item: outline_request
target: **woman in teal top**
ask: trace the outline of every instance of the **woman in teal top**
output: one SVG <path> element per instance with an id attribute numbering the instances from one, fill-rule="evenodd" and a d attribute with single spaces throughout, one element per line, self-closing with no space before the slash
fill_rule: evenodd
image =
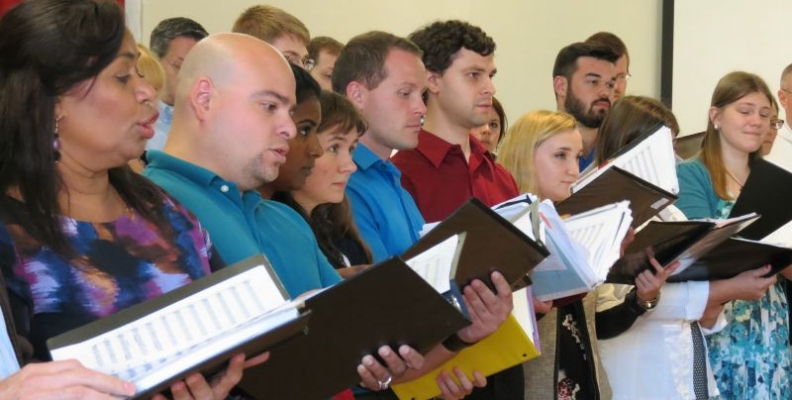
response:
<path id="1" fill-rule="evenodd" d="M 680 193 L 676 206 L 690 219 L 707 218 L 727 218 L 750 172 L 750 163 L 759 156 L 764 135 L 769 130 L 772 96 L 766 84 L 758 76 L 743 72 L 732 72 L 720 80 L 713 94 L 707 129 L 699 156 L 678 166 Z M 784 292 L 784 282 L 776 282 L 776 277 L 762 278 L 767 272 L 767 267 L 746 273 L 746 287 L 731 289 L 737 292 L 751 288 L 769 288 L 757 301 L 737 293 L 730 297 L 740 299 L 724 303 L 723 312 L 727 324 L 724 329 L 708 337 L 709 356 L 721 399 L 790 399 L 792 395 L 789 376 L 791 372 L 787 299 Z"/>

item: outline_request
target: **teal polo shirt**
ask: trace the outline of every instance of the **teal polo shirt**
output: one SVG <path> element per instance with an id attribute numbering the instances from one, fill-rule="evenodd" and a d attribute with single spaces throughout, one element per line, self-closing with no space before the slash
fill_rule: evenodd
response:
<path id="1" fill-rule="evenodd" d="M 160 151 L 149 151 L 147 155 L 148 164 L 143 174 L 161 187 L 193 213 L 209 233 L 213 246 L 226 264 L 232 264 L 258 254 L 264 254 L 270 262 L 289 295 L 293 298 L 307 291 L 331 286 L 342 280 L 321 251 L 310 227 L 302 217 L 286 205 L 263 199 L 256 190 L 240 192 L 236 184 L 225 180 L 213 172 Z"/>
<path id="2" fill-rule="evenodd" d="M 351 203 L 354 218 L 362 238 L 370 246 L 375 263 L 392 256 L 399 256 L 419 239 L 424 220 L 413 198 L 401 185 L 401 171 L 389 160 L 382 160 L 363 144 L 359 144 L 352 155 L 358 170 L 352 174 L 345 192 Z"/>

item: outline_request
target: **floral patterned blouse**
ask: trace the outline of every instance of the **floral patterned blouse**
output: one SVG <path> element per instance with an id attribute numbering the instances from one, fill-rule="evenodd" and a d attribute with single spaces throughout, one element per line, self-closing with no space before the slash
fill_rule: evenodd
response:
<path id="1" fill-rule="evenodd" d="M 758 400 L 762 399 L 785 400 L 792 398 L 790 375 L 792 371 L 789 337 L 789 310 L 784 288 L 785 283 L 782 278 L 770 288 L 759 301 L 731 301 L 724 306 L 724 314 L 728 324 L 724 329 L 708 337 L 709 356 L 713 373 L 723 400 Z M 702 209 L 701 198 L 716 198 L 708 172 L 698 160 L 682 163 L 678 169 L 680 195 L 676 206 L 690 218 L 727 218 L 735 202 L 721 199 L 714 200 L 711 215 L 688 215 L 690 210 Z"/>
<path id="2" fill-rule="evenodd" d="M 19 333 L 29 339 L 34 347 L 34 357 L 43 360 L 50 359 L 45 343 L 47 339 L 184 285 L 210 273 L 208 241 L 194 216 L 180 205 L 169 199 L 162 206 L 168 226 L 163 229 L 131 210 L 116 220 L 104 223 L 90 223 L 62 217 L 64 231 L 75 255 L 65 258 L 32 238 L 24 227 L 14 221 L 15 200 L 6 199 L 0 226 L 0 262 L 15 312 Z"/>

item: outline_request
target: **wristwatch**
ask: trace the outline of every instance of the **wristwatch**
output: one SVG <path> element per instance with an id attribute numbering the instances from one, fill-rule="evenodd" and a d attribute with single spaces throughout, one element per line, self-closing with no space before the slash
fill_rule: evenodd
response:
<path id="1" fill-rule="evenodd" d="M 660 294 L 659 291 L 657 295 L 654 299 L 647 301 L 643 301 L 638 297 L 636 292 L 635 300 L 639 307 L 643 308 L 644 310 L 649 311 L 655 308 L 659 302 L 660 298 Z"/>

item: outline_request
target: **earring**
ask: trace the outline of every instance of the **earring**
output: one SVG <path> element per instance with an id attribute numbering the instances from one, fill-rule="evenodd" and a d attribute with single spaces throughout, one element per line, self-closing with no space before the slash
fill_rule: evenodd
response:
<path id="1" fill-rule="evenodd" d="M 56 118 L 55 125 L 55 129 L 54 129 L 52 146 L 53 150 L 53 161 L 58 162 L 61 157 L 60 151 L 61 145 L 58 132 L 59 128 L 59 123 Z"/>
<path id="2" fill-rule="evenodd" d="M 719 130 L 719 126 L 720 125 L 716 124 L 715 123 L 714 128 L 716 131 Z"/>

